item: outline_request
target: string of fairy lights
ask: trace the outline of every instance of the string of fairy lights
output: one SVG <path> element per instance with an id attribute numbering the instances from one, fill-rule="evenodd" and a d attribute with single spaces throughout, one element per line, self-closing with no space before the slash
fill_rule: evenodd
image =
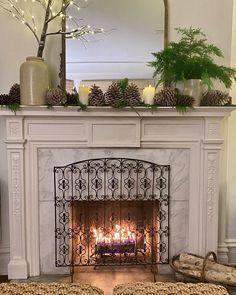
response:
<path id="1" fill-rule="evenodd" d="M 48 24 L 59 17 L 66 22 L 65 28 L 63 27 L 61 22 L 58 31 L 50 32 L 45 32 L 45 36 L 60 34 L 64 34 L 66 38 L 77 39 L 82 39 L 84 35 L 101 33 L 105 32 L 103 28 L 99 28 L 93 27 L 89 25 L 79 25 L 80 21 L 77 15 L 76 16 L 69 14 L 73 7 L 73 15 L 77 10 L 77 14 L 84 7 L 78 4 L 77 0 L 61 0 L 60 8 L 56 10 L 55 3 L 56 0 L 0 0 L 0 7 L 12 15 L 12 17 L 16 19 L 29 28 L 40 45 L 40 37 L 42 33 L 42 29 L 40 29 L 36 23 L 36 16 L 32 13 L 33 9 L 32 8 L 36 9 L 36 4 L 38 4 L 42 7 L 45 12 L 45 18 L 44 22 Z M 86 5 L 89 0 L 83 0 Z"/>

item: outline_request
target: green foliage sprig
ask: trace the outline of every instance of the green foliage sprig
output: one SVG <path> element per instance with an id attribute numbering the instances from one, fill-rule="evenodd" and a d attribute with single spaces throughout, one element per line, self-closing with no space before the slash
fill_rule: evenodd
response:
<path id="1" fill-rule="evenodd" d="M 193 111 L 194 109 L 194 107 L 192 107 L 181 105 L 176 105 L 175 108 L 178 113 L 183 114 L 187 112 L 188 111 Z"/>
<path id="2" fill-rule="evenodd" d="M 152 104 L 154 105 L 147 104 L 143 102 L 140 102 L 140 104 L 134 107 L 129 105 L 127 101 L 123 100 L 112 106 L 115 109 L 119 110 L 123 109 L 127 107 L 129 107 L 132 109 L 139 115 L 139 114 L 136 109 L 140 107 L 142 107 L 150 109 L 152 111 L 158 110 L 159 107 L 161 107 L 157 104 Z M 177 105 L 174 107 L 178 113 L 183 114 L 187 112 L 188 111 L 192 111 L 195 109 L 192 107 L 181 105 Z"/>
<path id="3" fill-rule="evenodd" d="M 20 104 L 18 103 L 15 103 L 11 104 L 1 105 L 1 108 L 6 108 L 13 112 L 15 115 L 16 113 L 16 112 L 20 110 Z"/>
<path id="4" fill-rule="evenodd" d="M 117 82 L 121 89 L 123 94 L 124 94 L 127 87 L 129 83 L 129 79 L 127 78 L 123 78 L 125 79 L 119 80 Z"/>
<path id="5" fill-rule="evenodd" d="M 83 104 L 79 101 L 78 102 L 78 108 L 79 106 L 78 111 L 87 111 L 88 110 L 87 105 Z"/>
<path id="6" fill-rule="evenodd" d="M 78 111 L 87 111 L 87 105 L 83 104 L 80 100 L 79 98 L 79 94 L 76 88 L 74 86 L 72 93 L 75 97 L 76 101 L 76 106 L 80 107 L 78 109 Z M 64 106 L 66 107 L 71 105 L 70 104 L 69 105 L 67 101 Z M 64 94 L 67 96 L 67 93 Z"/>
<path id="7" fill-rule="evenodd" d="M 128 107 L 132 108 L 132 109 L 140 107 L 143 107 L 148 108 L 154 110 L 160 107 L 159 105 L 155 104 L 152 105 L 148 104 L 147 104 L 142 101 L 137 105 L 135 106 L 131 106 L 128 101 L 124 99 L 125 100 L 122 100 L 111 106 L 116 109 L 122 109 Z"/>
<path id="8" fill-rule="evenodd" d="M 160 79 L 158 84 L 163 83 L 169 85 L 174 82 L 190 79 L 200 79 L 211 89 L 213 85 L 213 80 L 218 80 L 224 84 L 226 88 L 231 88 L 233 80 L 236 80 L 236 69 L 216 64 L 214 61 L 215 57 L 223 58 L 223 52 L 216 46 L 207 42 L 206 35 L 199 29 L 189 28 L 177 28 L 177 33 L 181 35 L 180 42 L 172 42 L 163 50 L 153 54 L 155 60 L 149 63 L 149 66 L 153 67 L 154 69 L 153 77 L 157 77 Z"/>

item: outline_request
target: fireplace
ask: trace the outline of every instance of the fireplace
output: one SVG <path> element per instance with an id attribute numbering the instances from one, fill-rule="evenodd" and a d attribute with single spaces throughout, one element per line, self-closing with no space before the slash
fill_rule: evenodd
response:
<path id="1" fill-rule="evenodd" d="M 138 202 L 156 201 L 155 207 L 160 219 L 167 212 L 171 230 L 169 237 L 159 234 L 162 247 L 167 249 L 157 261 L 165 261 L 169 248 L 169 258 L 181 252 L 189 252 L 203 255 L 211 250 L 219 253 L 222 260 L 227 254 L 227 246 L 224 242 L 224 216 L 219 220 L 218 212 L 219 190 L 219 166 L 220 152 L 224 139 L 221 133 L 221 120 L 230 115 L 232 108 L 200 107 L 181 116 L 172 108 L 160 108 L 155 112 L 142 108 L 137 109 L 139 115 L 131 109 L 125 109 L 115 112 L 110 108 L 90 107 L 88 112 L 77 112 L 76 108 L 55 107 L 52 111 L 44 107 L 22 107 L 16 116 L 8 111 L 3 111 L 6 117 L 6 138 L 8 163 L 10 250 L 10 262 L 8 266 L 8 275 L 10 279 L 24 279 L 42 274 L 69 274 L 70 267 L 55 267 L 55 251 L 57 254 L 58 266 L 71 265 L 72 243 L 70 238 L 74 233 L 69 231 L 71 220 L 65 226 L 65 232 L 58 236 L 55 248 L 55 218 L 53 213 L 55 209 L 53 167 L 64 167 L 65 174 L 64 181 L 69 180 L 69 190 L 64 190 L 66 215 L 62 216 L 62 225 L 57 218 L 58 227 L 63 225 L 63 219 L 71 216 L 74 208 L 81 205 L 86 206 L 87 202 L 100 206 L 98 202 L 107 203 L 106 213 L 110 211 L 108 201 L 119 203 L 120 199 L 103 201 L 102 196 L 110 195 L 99 190 L 97 194 L 92 188 L 90 177 L 89 193 L 82 192 L 80 196 L 69 176 L 72 172 L 63 165 L 86 159 L 127 157 L 139 159 L 164 165 L 168 164 L 171 168 L 170 180 L 169 205 L 164 207 L 159 190 L 156 191 L 157 199 L 123 200 L 134 208 L 137 200 L 137 207 L 130 214 L 136 223 L 135 211 L 140 211 Z M 132 188 L 130 195 L 122 180 L 122 186 L 125 195 L 132 197 L 140 194 L 142 178 L 140 173 L 138 180 L 140 187 L 137 194 Z M 160 265 L 159 273 L 170 271 L 168 265 Z M 57 186 L 59 199 L 63 194 L 63 186 L 61 182 L 61 192 Z M 161 225 L 164 233 L 167 225 L 165 220 Z M 220 239 L 218 245 L 218 226 L 220 220 Z M 64 233 L 65 245 L 59 248 Z M 114 197 L 121 195 L 117 190 Z M 99 185 L 99 179 L 93 186 Z M 149 190 L 146 196 L 152 196 Z M 114 228 L 120 223 L 114 223 Z M 87 268 L 93 271 L 93 266 Z M 77 183 L 78 187 L 84 183 Z"/>
<path id="2" fill-rule="evenodd" d="M 107 266 L 148 265 L 166 264 L 169 260 L 169 182 L 170 165 L 160 165 L 150 162 L 136 159 L 120 158 L 101 158 L 82 161 L 68 165 L 54 168 L 55 206 L 55 222 L 56 266 L 60 267 L 67 266 Z"/>

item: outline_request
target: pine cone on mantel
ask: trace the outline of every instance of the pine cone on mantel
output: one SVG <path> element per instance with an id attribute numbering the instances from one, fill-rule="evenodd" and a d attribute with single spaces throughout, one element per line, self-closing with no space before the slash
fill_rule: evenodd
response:
<path id="1" fill-rule="evenodd" d="M 7 94 L 0 94 L 0 105 L 8 105 L 10 100 L 10 96 Z"/>
<path id="2" fill-rule="evenodd" d="M 17 83 L 16 83 L 10 88 L 9 95 L 11 103 L 11 104 L 15 103 L 20 104 L 20 85 Z"/>
<path id="3" fill-rule="evenodd" d="M 90 90 L 89 97 L 89 105 L 92 106 L 103 106 L 105 103 L 105 98 L 103 92 L 100 87 L 94 84 L 91 88 Z"/>
<path id="4" fill-rule="evenodd" d="M 141 101 L 141 97 L 138 86 L 136 84 L 132 83 L 129 85 L 128 85 L 125 91 L 125 98 L 130 106 L 135 106 L 139 105 Z"/>
<path id="5" fill-rule="evenodd" d="M 123 95 L 122 90 L 120 86 L 117 82 L 113 82 L 108 88 L 107 92 L 105 94 L 105 104 L 110 106 L 114 106 L 115 105 L 123 100 Z"/>
<path id="6" fill-rule="evenodd" d="M 169 88 L 171 87 L 167 87 L 165 88 L 164 88 L 155 94 L 154 99 L 154 103 L 160 106 L 169 106 L 173 107 L 177 105 L 177 97 L 175 89 Z"/>
<path id="7" fill-rule="evenodd" d="M 225 92 L 218 90 L 211 90 L 204 93 L 201 100 L 201 106 L 221 106 L 228 105 L 232 104 L 232 97 L 226 92 Z"/>

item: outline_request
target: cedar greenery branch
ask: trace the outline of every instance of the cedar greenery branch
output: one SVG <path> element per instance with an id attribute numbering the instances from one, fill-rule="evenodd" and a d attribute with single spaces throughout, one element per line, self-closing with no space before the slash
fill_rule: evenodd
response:
<path id="1" fill-rule="evenodd" d="M 86 8 L 80 6 L 76 0 L 60 0 L 59 9 L 54 8 L 56 2 L 58 5 L 59 0 L 0 0 L 0 8 L 8 12 L 16 19 L 26 26 L 30 30 L 34 36 L 38 44 L 37 57 L 42 57 L 46 42 L 48 36 L 57 35 L 65 35 L 66 38 L 80 39 L 86 41 L 86 35 L 91 34 L 103 33 L 105 29 L 101 28 L 92 27 L 89 25 L 80 25 L 80 19 L 76 16 L 68 15 L 69 8 L 75 7 L 78 12 L 82 8 Z M 44 18 L 43 25 L 37 28 L 35 16 L 31 13 L 38 8 L 39 5 L 41 8 L 42 14 L 42 18 Z M 49 24 L 57 19 L 61 19 L 60 24 L 58 30 L 49 33 Z M 65 27 L 64 23 L 67 21 L 70 23 L 70 28 Z M 83 0 L 86 2 L 88 0 Z"/>
<path id="2" fill-rule="evenodd" d="M 166 85 L 173 85 L 173 83 L 190 79 L 201 79 L 204 84 L 210 89 L 213 87 L 213 80 L 217 80 L 223 83 L 226 88 L 231 88 L 233 80 L 236 80 L 236 69 L 217 64 L 214 60 L 215 57 L 223 58 L 223 53 L 217 46 L 208 43 L 205 35 L 200 28 L 195 29 L 191 27 L 189 28 L 176 28 L 178 34 L 181 36 L 179 42 L 170 42 L 164 50 L 156 53 L 152 53 L 155 58 L 156 59 L 148 64 L 154 68 L 154 72 L 153 77 L 158 77 L 159 79 L 158 85 L 162 83 Z"/>

